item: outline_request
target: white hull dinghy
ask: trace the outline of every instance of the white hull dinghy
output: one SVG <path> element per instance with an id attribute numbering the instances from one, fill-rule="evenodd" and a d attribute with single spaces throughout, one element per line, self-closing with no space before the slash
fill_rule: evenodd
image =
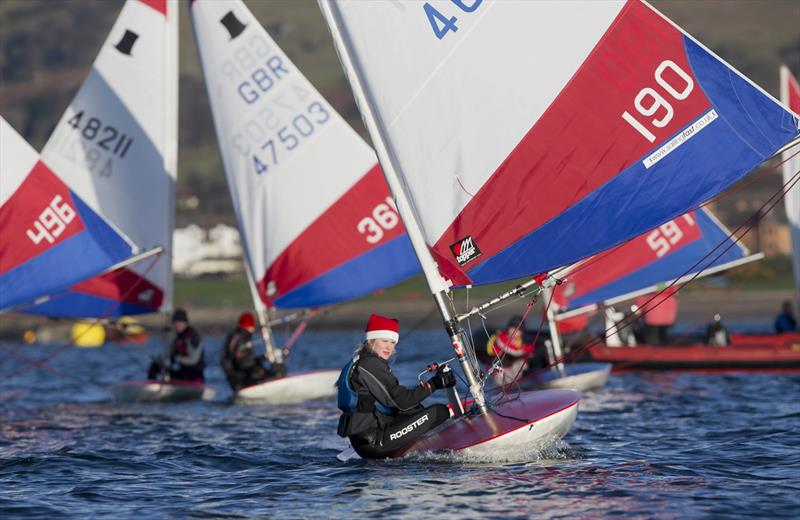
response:
<path id="1" fill-rule="evenodd" d="M 500 2 L 452 0 L 411 3 L 320 0 L 320 5 L 388 183 L 475 404 L 464 416 L 436 430 L 407 451 L 494 450 L 495 445 L 531 443 L 536 448 L 564 433 L 572 423 L 579 394 L 569 390 L 526 393 L 497 407 L 485 398 L 476 358 L 461 323 L 513 296 L 552 288 L 557 280 L 547 274 L 632 239 L 713 198 L 799 136 L 796 117 L 643 1 L 571 2 Z M 452 293 L 455 288 L 499 283 L 532 275 L 534 279 L 465 313 L 456 312 Z M 534 420 L 538 398 L 552 414 Z M 524 426 L 513 428 L 505 419 L 513 416 Z M 558 404 L 572 399 L 575 403 L 565 409 Z"/>
<path id="2" fill-rule="evenodd" d="M 198 400 L 212 400 L 216 393 L 216 389 L 201 382 L 173 380 L 169 381 L 145 380 L 143 381 L 130 381 L 113 385 L 109 388 L 114 401 L 120 403 L 155 402 L 176 402 Z"/>
<path id="3" fill-rule="evenodd" d="M 581 391 L 585 391 L 604 387 L 607 381 L 612 367 L 611 363 L 566 363 L 563 374 L 556 368 L 542 370 L 526 375 L 517 382 L 522 390 L 545 389 L 573 389 Z"/>
<path id="4" fill-rule="evenodd" d="M 274 379 L 255 385 L 243 388 L 236 393 L 235 402 L 245 404 L 289 404 L 332 397 L 336 392 L 336 382 L 340 374 L 340 370 L 322 370 L 295 374 Z"/>
<path id="5" fill-rule="evenodd" d="M 271 362 L 289 364 L 282 358 L 296 334 L 282 347 L 274 343 L 271 327 L 280 323 L 291 323 L 294 319 L 274 317 L 276 310 L 293 310 L 301 331 L 313 310 L 363 297 L 398 283 L 418 273 L 419 266 L 373 151 L 314 87 L 258 22 L 243 1 L 194 0 L 190 6 L 192 25 L 212 111 L 220 152 L 243 246 L 245 265 L 267 357 Z M 235 397 L 237 402 L 253 400 L 275 404 L 321 398 L 334 394 L 332 371 L 277 379 L 241 390 Z"/>

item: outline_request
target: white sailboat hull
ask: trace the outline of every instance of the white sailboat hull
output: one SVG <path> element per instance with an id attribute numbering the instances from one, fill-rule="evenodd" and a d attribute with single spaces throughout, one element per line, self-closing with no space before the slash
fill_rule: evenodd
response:
<path id="1" fill-rule="evenodd" d="M 151 380 L 145 381 L 131 381 L 112 385 L 109 389 L 115 402 L 123 403 L 146 402 L 175 402 L 197 400 L 211 400 L 216 393 L 215 389 L 201 382 L 183 381 L 174 381 L 166 382 Z"/>
<path id="2" fill-rule="evenodd" d="M 520 380 L 520 385 L 523 390 L 554 388 L 569 388 L 584 391 L 603 387 L 606 383 L 612 367 L 611 363 L 569 363 L 564 365 L 565 375 L 563 376 L 555 369 L 537 373 L 529 377 L 525 377 Z"/>
<path id="3" fill-rule="evenodd" d="M 541 450 L 562 438 L 570 429 L 575 421 L 581 396 L 577 391 L 560 389 L 524 393 L 506 402 L 492 406 L 486 415 L 466 415 L 454 418 L 392 456 L 400 456 L 428 452 L 456 452 L 481 458 L 508 458 L 511 452 L 521 451 L 525 454 Z"/>
<path id="4" fill-rule="evenodd" d="M 236 403 L 255 404 L 288 404 L 330 397 L 336 393 L 335 385 L 340 373 L 340 370 L 323 370 L 291 375 L 268 381 L 241 389 L 235 394 Z"/>

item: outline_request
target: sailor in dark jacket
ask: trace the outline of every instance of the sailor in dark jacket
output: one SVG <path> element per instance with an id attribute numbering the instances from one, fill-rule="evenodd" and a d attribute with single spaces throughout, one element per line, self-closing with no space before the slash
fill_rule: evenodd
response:
<path id="1" fill-rule="evenodd" d="M 196 330 L 189 325 L 188 315 L 184 309 L 179 308 L 174 311 L 172 318 L 173 327 L 176 335 L 172 342 L 167 346 L 162 360 L 153 360 L 148 371 L 148 379 L 155 379 L 159 373 L 172 379 L 202 381 L 204 380 L 204 352 L 200 336 Z"/>
<path id="2" fill-rule="evenodd" d="M 232 390 L 237 391 L 245 387 L 255 385 L 283 374 L 275 364 L 271 369 L 264 366 L 265 358 L 254 353 L 252 338 L 256 324 L 255 316 L 250 312 L 244 312 L 240 317 L 236 328 L 229 333 L 225 339 L 222 347 L 221 364 Z"/>
<path id="3" fill-rule="evenodd" d="M 366 330 L 366 341 L 360 345 L 353 360 L 344 368 L 339 380 L 339 406 L 343 413 L 339 421 L 338 434 L 343 437 L 349 437 L 354 450 L 363 458 L 383 458 L 391 456 L 449 418 L 450 414 L 446 406 L 438 403 L 424 408 L 420 403 L 435 390 L 455 386 L 455 378 L 451 369 L 440 370 L 429 380 L 414 388 L 407 388 L 401 385 L 391 371 L 388 361 L 393 354 L 399 336 L 397 320 L 373 314 L 370 318 Z"/>

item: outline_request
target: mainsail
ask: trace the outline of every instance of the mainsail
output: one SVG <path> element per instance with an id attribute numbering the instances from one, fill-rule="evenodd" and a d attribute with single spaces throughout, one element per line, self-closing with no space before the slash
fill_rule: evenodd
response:
<path id="1" fill-rule="evenodd" d="M 105 217 L 142 249 L 164 247 L 163 255 L 75 285 L 68 293 L 55 296 L 43 304 L 27 308 L 23 312 L 60 316 L 113 316 L 170 310 L 172 290 L 171 247 L 174 224 L 174 203 L 177 153 L 178 21 L 178 3 L 174 0 L 128 0 L 123 7 L 88 76 L 59 122 L 41 155 L 92 209 Z"/>
<path id="2" fill-rule="evenodd" d="M 798 177 L 800 173 L 800 143 L 784 152 L 783 176 L 784 184 L 791 186 L 785 194 L 785 205 L 790 232 L 792 247 L 791 255 L 794 274 L 796 297 L 800 303 L 800 181 Z M 781 89 L 781 101 L 796 114 L 800 114 L 800 85 L 797 80 L 786 66 L 782 66 L 780 75 Z M 790 124 L 794 121 L 790 120 L 786 123 Z"/>
<path id="3" fill-rule="evenodd" d="M 478 407 L 487 412 L 475 361 L 469 360 L 458 325 L 446 303 L 445 291 L 452 286 L 493 283 L 539 273 L 576 262 L 633 238 L 695 208 L 735 182 L 798 136 L 797 117 L 647 4 L 638 0 L 597 2 L 507 2 L 484 0 L 434 0 L 414 3 L 319 0 L 398 207 Z"/>
<path id="4" fill-rule="evenodd" d="M 747 248 L 732 239 L 729 232 L 706 208 L 687 213 L 609 251 L 595 255 L 578 264 L 564 275 L 566 282 L 555 289 L 555 303 L 561 311 L 577 309 L 585 306 L 606 302 L 611 304 L 655 290 L 658 285 L 724 270 L 759 258 L 763 255 L 749 255 Z"/>
<path id="5" fill-rule="evenodd" d="M 4 119 L 0 117 L 0 224 L 0 310 L 31 302 L 37 298 L 66 289 L 71 284 L 99 273 L 128 258 L 136 252 L 136 248 L 121 233 L 102 218 L 79 197 L 68 182 L 64 181 Z"/>
<path id="6" fill-rule="evenodd" d="M 400 220 L 373 151 L 336 112 L 286 56 L 241 1 L 214 1 L 196 0 L 191 3 L 191 15 L 225 171 L 243 241 L 247 264 L 262 302 L 270 307 L 289 308 L 315 307 L 349 300 L 395 284 L 418 272 L 420 268 Z"/>
<path id="7" fill-rule="evenodd" d="M 798 135 L 797 117 L 650 6 L 638 0 L 595 2 L 501 2 L 486 0 L 432 0 L 426 3 L 321 1 L 342 55 L 352 62 L 347 72 L 362 83 L 364 103 L 373 111 L 377 139 L 386 144 L 386 157 L 394 166 L 441 274 L 454 285 L 493 283 L 542 272 L 571 263 L 631 239 L 685 213 L 731 185 Z"/>

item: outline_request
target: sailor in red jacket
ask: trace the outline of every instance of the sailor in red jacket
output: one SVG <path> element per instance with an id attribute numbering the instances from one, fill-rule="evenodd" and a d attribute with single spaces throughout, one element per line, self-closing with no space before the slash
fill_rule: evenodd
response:
<path id="1" fill-rule="evenodd" d="M 515 317 L 510 320 L 506 329 L 501 329 L 491 336 L 487 343 L 487 354 L 492 358 L 502 359 L 503 371 L 495 375 L 495 382 L 500 385 L 510 384 L 526 371 L 528 359 L 535 353 L 535 345 L 523 342 L 523 325 L 521 317 Z"/>

